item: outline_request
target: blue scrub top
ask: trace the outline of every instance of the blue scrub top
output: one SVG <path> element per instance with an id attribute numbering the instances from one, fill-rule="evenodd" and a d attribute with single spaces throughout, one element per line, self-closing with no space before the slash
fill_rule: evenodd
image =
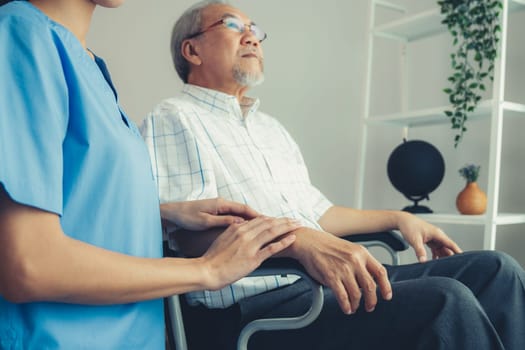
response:
<path id="1" fill-rule="evenodd" d="M 65 233 L 73 238 L 110 250 L 140 257 L 161 257 L 161 232 L 158 196 L 146 148 L 136 127 L 121 110 L 108 73 L 102 60 L 93 61 L 73 34 L 26 1 L 15 1 L 0 7 L 0 139 L 0 182 L 15 201 L 58 214 Z M 0 349 L 164 349 L 164 321 L 161 300 L 110 306 L 92 306 L 42 302 L 21 304 L 10 303 L 0 296 Z"/>

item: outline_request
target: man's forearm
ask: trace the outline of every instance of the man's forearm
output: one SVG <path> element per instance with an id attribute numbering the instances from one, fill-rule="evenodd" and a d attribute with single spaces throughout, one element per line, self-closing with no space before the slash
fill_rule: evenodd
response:
<path id="1" fill-rule="evenodd" d="M 308 255 L 309 257 L 313 250 L 312 248 L 316 247 L 324 238 L 334 237 L 328 233 L 320 231 L 307 227 L 301 227 L 289 233 L 296 235 L 296 241 L 290 246 L 286 249 L 279 253 L 274 256 L 279 257 L 292 258 L 301 261 Z"/>
<path id="2" fill-rule="evenodd" d="M 403 220 L 403 216 L 410 214 L 399 211 L 379 210 L 362 210 L 337 206 L 333 206 L 320 218 L 318 222 L 324 230 L 338 236 L 342 236 L 354 234 L 375 232 L 396 229 L 399 227 L 399 222 Z"/>

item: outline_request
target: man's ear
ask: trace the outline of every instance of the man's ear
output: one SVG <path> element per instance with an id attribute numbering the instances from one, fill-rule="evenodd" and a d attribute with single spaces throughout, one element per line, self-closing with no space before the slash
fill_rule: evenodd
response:
<path id="1" fill-rule="evenodd" d="M 196 49 L 191 40 L 184 40 L 181 46 L 182 54 L 185 59 L 192 64 L 197 65 L 198 65 L 202 64 L 202 60 L 198 54 Z"/>

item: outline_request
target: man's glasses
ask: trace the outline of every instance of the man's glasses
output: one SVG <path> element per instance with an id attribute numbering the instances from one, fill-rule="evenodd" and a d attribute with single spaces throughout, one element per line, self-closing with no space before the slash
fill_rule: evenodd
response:
<path id="1" fill-rule="evenodd" d="M 212 24 L 206 28 L 194 34 L 190 35 L 187 39 L 191 39 L 196 37 L 206 32 L 212 28 L 217 26 L 222 25 L 228 29 L 243 34 L 246 28 L 248 28 L 252 34 L 256 37 L 259 42 L 261 42 L 267 38 L 267 34 L 259 27 L 255 24 L 246 24 L 238 18 L 234 17 L 226 17 Z"/>

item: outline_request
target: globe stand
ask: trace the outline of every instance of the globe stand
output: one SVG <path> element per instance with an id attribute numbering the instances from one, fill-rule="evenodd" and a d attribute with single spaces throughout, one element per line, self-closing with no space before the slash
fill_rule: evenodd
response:
<path id="1" fill-rule="evenodd" d="M 429 200 L 429 199 L 428 195 L 422 196 L 415 198 L 414 197 L 414 196 L 405 195 L 406 198 L 414 202 L 414 204 L 410 206 L 407 206 L 401 210 L 415 214 L 421 214 L 434 213 L 431 209 L 426 206 L 421 205 L 417 204 L 422 200 L 424 199 Z"/>

